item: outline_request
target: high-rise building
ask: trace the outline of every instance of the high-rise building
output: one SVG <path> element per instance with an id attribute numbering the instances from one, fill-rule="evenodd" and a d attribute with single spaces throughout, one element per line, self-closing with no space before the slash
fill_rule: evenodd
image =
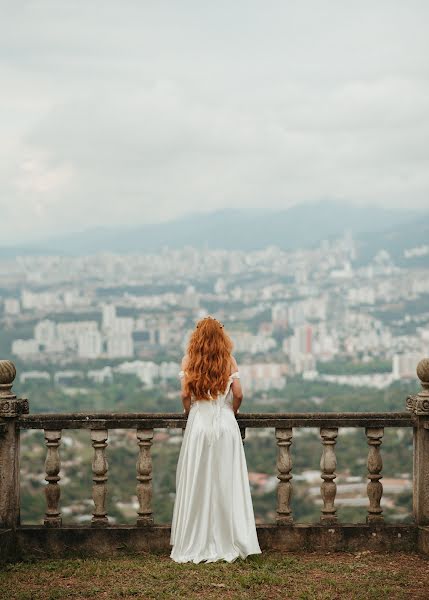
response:
<path id="1" fill-rule="evenodd" d="M 405 378 L 409 378 L 416 379 L 416 367 L 419 362 L 423 357 L 420 353 L 414 352 L 407 352 L 409 353 L 397 354 L 394 355 L 392 361 L 392 373 L 395 379 Z"/>
<path id="2" fill-rule="evenodd" d="M 240 374 L 242 386 L 245 391 L 262 391 L 272 389 L 283 389 L 286 384 L 286 378 L 285 373 L 286 369 L 284 364 L 279 363 L 256 363 L 252 364 L 240 364 Z"/>
<path id="3" fill-rule="evenodd" d="M 195 286 L 189 285 L 186 289 L 182 297 L 182 306 L 191 309 L 195 309 L 199 308 L 200 304 L 200 296 L 196 291 Z"/>
<path id="4" fill-rule="evenodd" d="M 110 330 L 118 334 L 129 334 L 133 332 L 134 328 L 134 319 L 131 317 L 116 317 Z"/>
<path id="5" fill-rule="evenodd" d="M 99 358 L 102 352 L 102 340 L 100 332 L 97 330 L 89 330 L 80 334 L 78 338 L 78 356 L 81 358 L 95 359 Z"/>
<path id="6" fill-rule="evenodd" d="M 134 356 L 134 346 L 133 339 L 131 333 L 125 334 L 116 333 L 108 336 L 107 339 L 107 354 L 109 358 L 125 358 Z"/>
<path id="7" fill-rule="evenodd" d="M 302 302 L 297 302 L 290 305 L 288 311 L 288 317 L 290 325 L 294 327 L 301 325 L 305 322 L 305 315 L 304 306 Z"/>
<path id="8" fill-rule="evenodd" d="M 115 305 L 111 304 L 104 304 L 102 307 L 102 327 L 103 331 L 107 331 L 113 329 L 116 318 L 116 309 Z"/>
<path id="9" fill-rule="evenodd" d="M 306 324 L 295 328 L 294 334 L 289 340 L 289 354 L 292 356 L 300 354 L 312 354 L 312 350 L 313 330 L 311 325 Z"/>
<path id="10" fill-rule="evenodd" d="M 35 325 L 34 330 L 34 338 L 41 344 L 45 346 L 49 346 L 54 342 L 57 336 L 56 327 L 56 322 L 46 319 L 40 321 Z"/>
<path id="11" fill-rule="evenodd" d="M 271 318 L 273 325 L 277 328 L 286 328 L 288 324 L 288 307 L 286 303 L 277 303 L 272 307 L 271 312 Z"/>
<path id="12" fill-rule="evenodd" d="M 20 314 L 21 310 L 21 305 L 19 300 L 14 298 L 6 298 L 4 301 L 4 313 L 8 315 L 16 315 Z"/>
<path id="13" fill-rule="evenodd" d="M 14 355 L 25 358 L 27 356 L 39 354 L 39 348 L 40 350 L 39 343 L 34 339 L 17 339 L 12 342 L 12 346 L 11 350 Z"/>

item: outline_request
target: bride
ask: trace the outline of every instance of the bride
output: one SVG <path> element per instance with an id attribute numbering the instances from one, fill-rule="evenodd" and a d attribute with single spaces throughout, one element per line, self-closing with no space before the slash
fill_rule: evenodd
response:
<path id="1" fill-rule="evenodd" d="M 176 490 L 170 538 L 171 558 L 178 563 L 224 560 L 230 562 L 248 555 L 261 553 L 256 530 L 245 455 L 239 427 L 235 418 L 243 397 L 237 363 L 231 354 L 232 342 L 219 321 L 209 316 L 200 320 L 190 338 L 188 350 L 182 361 L 182 369 L 179 374 L 182 381 L 182 399 L 184 410 L 188 417 L 178 461 L 176 475 Z"/>

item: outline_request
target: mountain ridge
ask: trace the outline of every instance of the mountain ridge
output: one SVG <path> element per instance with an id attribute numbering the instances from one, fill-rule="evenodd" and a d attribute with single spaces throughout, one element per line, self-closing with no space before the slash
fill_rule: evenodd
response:
<path id="1" fill-rule="evenodd" d="M 423 225 L 424 235 L 415 235 L 420 241 L 425 238 L 428 228 L 424 224 L 429 222 L 429 212 L 404 210 L 394 211 L 377 207 L 344 205 L 338 202 L 321 202 L 305 205 L 296 205 L 288 209 L 271 211 L 256 209 L 245 211 L 235 208 L 203 213 L 192 213 L 173 220 L 155 224 L 111 227 L 98 227 L 53 237 L 44 241 L 18 246 L 0 246 L 0 257 L 37 254 L 81 255 L 105 252 L 132 253 L 158 251 L 166 247 L 173 249 L 189 246 L 203 248 L 250 251 L 270 246 L 276 246 L 288 250 L 315 246 L 323 239 L 331 239 L 341 236 L 347 229 L 364 244 L 375 247 L 377 235 L 396 230 L 400 233 L 395 238 L 401 239 L 400 231 L 404 227 L 410 236 L 414 228 L 419 231 Z"/>

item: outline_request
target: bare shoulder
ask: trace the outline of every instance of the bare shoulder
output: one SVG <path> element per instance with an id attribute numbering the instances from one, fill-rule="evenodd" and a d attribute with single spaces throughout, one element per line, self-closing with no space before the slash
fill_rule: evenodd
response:
<path id="1" fill-rule="evenodd" d="M 237 362 L 234 356 L 231 355 L 231 374 L 237 371 L 238 371 L 238 367 Z"/>

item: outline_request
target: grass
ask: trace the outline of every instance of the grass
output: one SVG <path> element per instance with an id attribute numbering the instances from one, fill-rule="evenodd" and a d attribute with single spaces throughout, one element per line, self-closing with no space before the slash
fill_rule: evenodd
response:
<path id="1" fill-rule="evenodd" d="M 404 598 L 429 599 L 429 560 L 417 554 L 383 554 L 367 551 L 355 553 L 310 553 L 296 554 L 266 551 L 261 555 L 251 555 L 245 560 L 240 559 L 230 564 L 225 562 L 192 564 L 177 564 L 166 555 L 146 554 L 106 559 L 93 559 L 47 560 L 6 565 L 0 573 L 0 597 L 10 600 L 42 600 L 133 599 L 153 599 L 160 600 L 176 598 L 193 599 L 283 599 L 313 600 L 384 599 L 394 600 Z"/>

